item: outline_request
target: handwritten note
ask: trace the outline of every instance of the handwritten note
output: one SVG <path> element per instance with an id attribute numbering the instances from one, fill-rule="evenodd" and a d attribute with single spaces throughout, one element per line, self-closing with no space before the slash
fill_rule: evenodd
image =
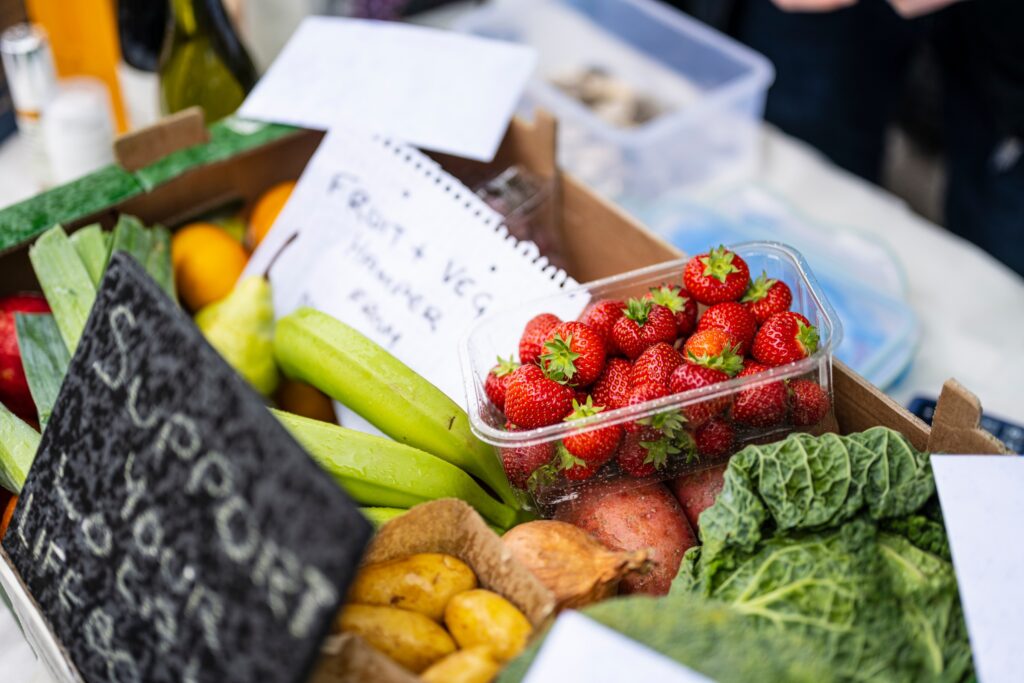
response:
<path id="1" fill-rule="evenodd" d="M 971 456 L 933 455 L 931 459 L 945 525 L 948 534 L 979 681 L 983 683 L 1016 683 L 1024 680 L 1024 653 L 1021 648 L 1021 637 L 1024 632 L 1024 531 L 1024 458 L 1008 456 Z"/>
<path id="2" fill-rule="evenodd" d="M 343 126 L 388 135 L 424 148 L 484 161 L 492 160 L 537 58 L 532 47 L 397 23 L 341 18 L 309 17 L 302 24 L 238 111 L 243 117 L 321 129 Z"/>
<path id="3" fill-rule="evenodd" d="M 523 683 L 565 683 L 569 681 L 587 681 L 593 683 L 618 683 L 622 681 L 657 681 L 661 683 L 714 683 L 710 679 L 639 643 L 577 612 L 570 611 L 560 615 L 525 678 Z"/>
<path id="4" fill-rule="evenodd" d="M 115 254 L 65 381 L 3 546 L 86 681 L 304 681 L 371 532 L 353 503 L 272 418 L 260 400 L 202 339 L 195 327 L 128 256 Z"/>
<path id="5" fill-rule="evenodd" d="M 548 264 L 531 242 L 517 242 L 507 234 L 499 215 L 430 159 L 416 150 L 389 140 L 337 129 L 329 133 L 306 168 L 291 199 L 248 265 L 247 273 L 262 273 L 269 265 L 278 317 L 301 305 L 311 305 L 346 322 L 378 342 L 461 404 L 464 400 L 457 350 L 461 338 L 480 317 L 560 290 L 570 280 L 564 272 Z M 495 354 L 516 351 L 495 348 Z"/>

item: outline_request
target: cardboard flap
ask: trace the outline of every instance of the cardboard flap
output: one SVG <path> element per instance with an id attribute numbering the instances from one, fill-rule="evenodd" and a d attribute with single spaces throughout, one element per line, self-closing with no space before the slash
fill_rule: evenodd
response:
<path id="1" fill-rule="evenodd" d="M 949 379 L 944 384 L 936 406 L 927 451 L 934 453 L 965 454 L 1011 454 L 1006 446 L 994 436 L 980 427 L 982 409 L 979 399 L 955 379 Z"/>
<path id="2" fill-rule="evenodd" d="M 209 134 L 206 128 L 202 109 L 196 106 L 171 115 L 149 126 L 119 137 L 114 144 L 115 159 L 122 168 L 129 171 L 136 171 L 149 165 L 172 153 L 188 147 L 209 142 Z"/>

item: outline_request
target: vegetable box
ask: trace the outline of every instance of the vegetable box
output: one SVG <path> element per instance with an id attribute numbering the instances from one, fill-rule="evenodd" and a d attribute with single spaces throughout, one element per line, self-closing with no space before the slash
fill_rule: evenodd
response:
<path id="1" fill-rule="evenodd" d="M 229 120 L 206 131 L 191 114 L 120 140 L 116 152 L 122 165 L 109 167 L 85 178 L 0 211 L 0 294 L 38 289 L 27 254 L 30 243 L 53 223 L 61 223 L 70 232 L 97 221 L 111 227 L 120 211 L 135 215 L 147 223 L 161 223 L 172 229 L 212 209 L 232 203 L 251 203 L 263 190 L 282 180 L 297 177 L 317 146 L 322 133 Z M 579 282 L 588 282 L 679 258 L 683 255 L 568 175 L 559 173 L 555 161 L 555 123 L 541 112 L 532 124 L 514 120 L 492 166 L 501 169 L 518 163 L 536 176 L 555 182 L 547 210 L 562 242 L 568 272 Z M 951 453 L 1004 453 L 1003 445 L 978 427 L 981 407 L 977 399 L 952 379 L 943 389 L 931 428 L 839 362 L 832 363 L 833 408 L 838 432 L 849 433 L 880 425 L 902 432 L 917 449 Z M 30 644 L 55 681 L 66 683 L 82 680 L 5 554 L 0 554 L 0 584 Z M 438 162 L 458 177 L 470 177 L 482 170 L 481 164 L 439 155 Z"/>

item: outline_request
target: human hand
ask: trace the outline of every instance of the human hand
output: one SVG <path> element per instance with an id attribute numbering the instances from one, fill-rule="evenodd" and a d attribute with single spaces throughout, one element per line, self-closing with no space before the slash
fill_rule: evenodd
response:
<path id="1" fill-rule="evenodd" d="M 896 12 L 905 18 L 912 18 L 933 12 L 961 0 L 888 0 Z"/>
<path id="2" fill-rule="evenodd" d="M 829 12 L 851 6 L 857 3 L 858 0 L 772 0 L 776 6 L 785 11 L 790 12 Z"/>

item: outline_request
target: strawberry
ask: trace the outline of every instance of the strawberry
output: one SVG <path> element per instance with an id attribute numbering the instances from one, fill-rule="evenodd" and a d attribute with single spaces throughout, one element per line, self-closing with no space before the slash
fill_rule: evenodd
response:
<path id="1" fill-rule="evenodd" d="M 614 455 L 622 438 L 623 430 L 619 424 L 573 433 L 565 437 L 558 449 L 559 467 L 567 479 L 578 480 L 589 478 Z M 569 421 L 583 419 L 597 414 L 605 408 L 595 405 L 589 400 L 583 404 L 573 401 L 573 411 L 565 420 Z"/>
<path id="2" fill-rule="evenodd" d="M 609 409 L 617 409 L 626 405 L 632 387 L 630 380 L 632 365 L 628 360 L 617 358 L 609 358 L 601 375 L 592 387 L 592 393 L 595 403 L 605 406 Z"/>
<path id="3" fill-rule="evenodd" d="M 745 388 L 739 391 L 735 397 L 731 413 L 734 420 L 755 427 L 766 428 L 778 425 L 785 419 L 788 406 L 786 387 L 782 381 L 773 381 L 766 384 Z M 756 363 L 749 363 L 738 376 L 743 377 L 762 373 L 766 368 Z"/>
<path id="4" fill-rule="evenodd" d="M 625 305 L 621 300 L 613 299 L 605 299 L 592 303 L 580 316 L 579 321 L 588 325 L 600 335 L 605 342 L 607 355 L 615 355 L 618 351 L 611 339 L 611 330 L 617 320 L 623 316 Z"/>
<path id="5" fill-rule="evenodd" d="M 504 410 L 505 395 L 508 383 L 515 369 L 519 367 L 519 363 L 510 358 L 506 360 L 498 356 L 498 364 L 489 371 L 484 386 L 485 392 L 490 401 L 500 410 Z"/>
<path id="6" fill-rule="evenodd" d="M 802 314 L 786 311 L 771 316 L 758 331 L 753 343 L 752 354 L 757 361 L 770 366 L 777 366 L 797 361 L 814 353 L 817 349 L 819 337 L 816 329 Z"/>
<path id="7" fill-rule="evenodd" d="M 716 458 L 726 455 L 731 451 L 734 441 L 734 430 L 729 424 L 720 419 L 713 419 L 697 429 L 694 436 L 697 452 L 705 458 Z"/>
<path id="8" fill-rule="evenodd" d="M 683 363 L 683 359 L 680 353 L 670 344 L 663 342 L 659 342 L 645 350 L 634 363 L 631 372 L 630 381 L 634 386 L 647 382 L 662 384 L 667 386 L 669 377 L 677 367 Z"/>
<path id="9" fill-rule="evenodd" d="M 614 343 L 622 353 L 632 360 L 637 358 L 649 347 L 659 342 L 674 343 L 677 335 L 677 325 L 674 314 L 667 308 L 656 304 L 650 299 L 637 299 L 633 298 L 628 301 L 625 314 L 613 326 L 611 335 Z"/>
<path id="10" fill-rule="evenodd" d="M 706 253 L 693 257 L 684 267 L 683 282 L 685 287 L 699 303 L 709 305 L 729 301 L 738 301 L 747 290 L 750 280 L 748 267 L 743 259 L 722 245 Z"/>
<path id="11" fill-rule="evenodd" d="M 571 411 L 574 394 L 572 389 L 547 377 L 537 365 L 523 365 L 514 371 L 506 389 L 505 402 L 505 414 L 509 421 L 521 428 L 531 429 L 558 423 Z"/>
<path id="12" fill-rule="evenodd" d="M 732 377 L 743 368 L 743 360 L 737 351 L 739 345 L 732 335 L 725 331 L 717 328 L 711 328 L 695 332 L 686 342 L 682 351 L 686 362 L 721 371 Z"/>
<path id="13" fill-rule="evenodd" d="M 636 433 L 626 435 L 617 457 L 617 461 L 621 469 L 631 476 L 638 478 L 649 476 L 662 469 L 667 465 L 669 457 L 681 455 L 688 461 L 695 457 L 696 453 L 693 441 L 687 432 L 682 431 L 675 435 L 668 435 L 654 429 L 648 428 Z"/>
<path id="14" fill-rule="evenodd" d="M 788 311 L 792 303 L 792 293 L 788 285 L 781 281 L 767 278 L 767 274 L 763 271 L 759 277 L 753 281 L 740 301 L 745 303 L 755 317 L 757 324 L 762 325 L 768 318 L 777 313 Z"/>
<path id="15" fill-rule="evenodd" d="M 501 458 L 507 476 L 510 482 L 518 488 L 524 489 L 533 473 L 550 462 L 554 455 L 555 449 L 551 441 L 530 446 L 505 447 L 501 448 Z"/>
<path id="16" fill-rule="evenodd" d="M 699 365 L 684 363 L 675 369 L 669 380 L 669 389 L 672 394 L 680 393 L 726 381 L 730 378 L 726 373 Z M 692 427 L 698 427 L 727 410 L 731 402 L 730 397 L 726 396 L 705 400 L 682 408 L 682 413 L 688 423 Z"/>
<path id="17" fill-rule="evenodd" d="M 588 386 L 596 380 L 604 368 L 606 355 L 604 342 L 600 335 L 586 324 L 576 321 L 559 323 L 550 330 L 543 346 L 544 351 L 540 357 L 540 364 L 547 376 L 556 381 L 574 386 Z"/>
<path id="18" fill-rule="evenodd" d="M 830 403 L 828 395 L 817 382 L 806 379 L 796 379 L 788 381 L 788 386 L 791 411 L 791 418 L 794 425 L 801 426 L 808 426 L 817 424 L 823 419 L 830 409 Z"/>
<path id="19" fill-rule="evenodd" d="M 687 336 L 693 332 L 696 326 L 698 309 L 696 300 L 690 296 L 688 291 L 676 285 L 668 284 L 663 284 L 659 287 L 653 288 L 644 296 L 655 303 L 669 309 L 675 316 L 677 327 L 677 335 L 681 337 Z"/>
<path id="20" fill-rule="evenodd" d="M 647 382 L 637 384 L 633 384 L 625 404 L 627 406 L 637 405 L 652 400 L 658 399 L 668 395 L 667 385 L 663 383 Z M 634 422 L 627 423 L 625 426 L 627 432 L 635 433 L 641 431 L 644 425 L 643 418 Z"/>
<path id="21" fill-rule="evenodd" d="M 750 350 L 757 328 L 756 318 L 745 305 L 735 302 L 724 302 L 709 307 L 700 319 L 697 326 L 697 332 L 709 329 L 720 329 L 729 333 L 736 342 L 736 354 L 743 356 Z"/>
<path id="22" fill-rule="evenodd" d="M 524 364 L 537 363 L 540 356 L 543 352 L 543 345 L 551 329 L 562 321 L 552 313 L 543 313 L 536 316 L 527 322 L 519 342 L 519 354 L 520 362 Z"/>

